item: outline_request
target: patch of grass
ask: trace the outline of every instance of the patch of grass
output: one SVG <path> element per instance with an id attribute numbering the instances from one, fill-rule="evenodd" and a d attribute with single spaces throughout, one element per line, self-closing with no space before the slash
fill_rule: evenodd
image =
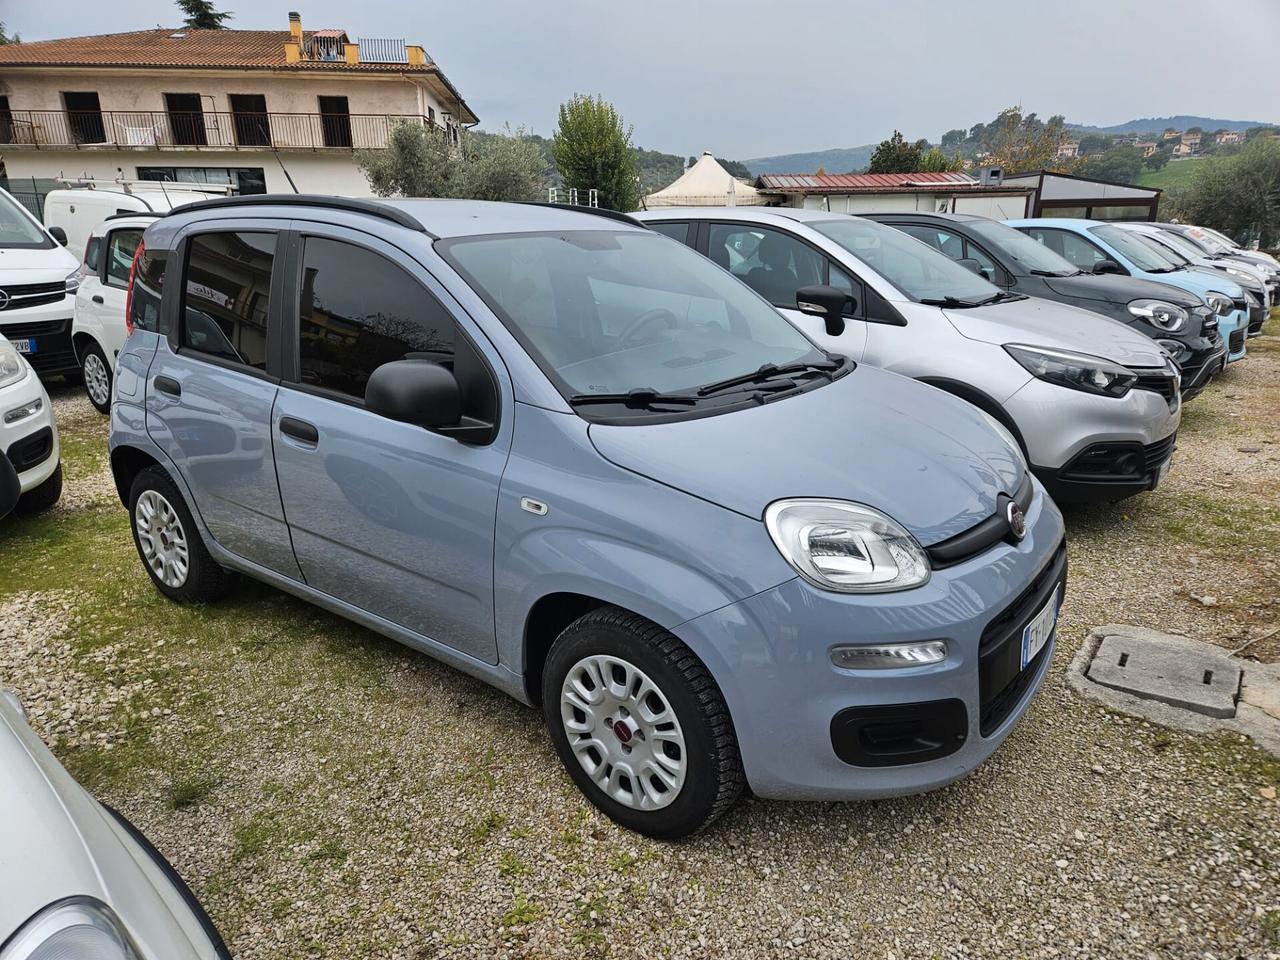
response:
<path id="1" fill-rule="evenodd" d="M 525 925 L 536 921 L 540 915 L 541 911 L 535 904 L 525 899 L 522 894 L 516 893 L 513 904 L 503 915 L 500 920 L 500 924 L 504 927 L 511 927 Z"/>
<path id="2" fill-rule="evenodd" d="M 638 862 L 639 858 L 629 853 L 624 852 L 609 857 L 607 861 L 610 867 L 622 873 L 627 873 Z"/>
<path id="3" fill-rule="evenodd" d="M 1271 910 L 1264 914 L 1260 921 L 1261 931 L 1265 942 L 1270 946 L 1280 946 L 1280 910 Z"/>
<path id="4" fill-rule="evenodd" d="M 163 796 L 165 803 L 170 809 L 179 810 L 194 806 L 204 801 L 218 785 L 218 778 L 208 775 L 199 774 L 174 778 L 165 789 Z"/>
<path id="5" fill-rule="evenodd" d="M 331 838 L 324 841 L 314 850 L 309 853 L 307 857 L 308 861 L 339 863 L 345 861 L 349 855 L 349 851 L 335 838 Z"/>
<path id="6" fill-rule="evenodd" d="M 499 876 L 506 877 L 518 877 L 529 873 L 529 867 L 514 853 L 507 851 L 501 855 L 498 867 Z"/>
<path id="7" fill-rule="evenodd" d="M 471 822 L 467 828 L 467 834 L 473 842 L 483 842 L 491 837 L 505 822 L 503 817 L 494 811 L 489 811 L 478 819 Z"/>
<path id="8" fill-rule="evenodd" d="M 266 850 L 274 829 L 266 819 L 256 817 L 233 828 L 234 845 L 232 855 L 232 860 L 242 860 L 254 857 Z"/>

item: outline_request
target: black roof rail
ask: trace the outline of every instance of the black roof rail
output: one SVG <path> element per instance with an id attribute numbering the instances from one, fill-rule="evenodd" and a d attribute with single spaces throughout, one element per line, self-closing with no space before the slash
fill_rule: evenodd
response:
<path id="1" fill-rule="evenodd" d="M 103 218 L 103 222 L 127 218 L 146 217 L 160 218 L 168 214 L 167 213 L 153 210 L 145 211 L 129 211 L 116 213 Z"/>
<path id="2" fill-rule="evenodd" d="M 518 201 L 526 205 L 545 207 L 553 209 L 568 210 L 601 217 L 624 223 L 649 230 L 648 225 L 625 213 L 604 208 L 570 204 L 554 203 L 546 201 Z"/>
<path id="3" fill-rule="evenodd" d="M 213 198 L 182 205 L 170 211 L 168 215 L 181 215 L 191 211 L 208 210 L 249 205 L 297 206 L 336 209 L 366 214 L 387 220 L 412 230 L 425 234 L 433 240 L 438 238 L 429 232 L 420 221 L 404 210 L 394 206 L 370 200 L 333 196 L 301 194 L 255 194 Z"/>

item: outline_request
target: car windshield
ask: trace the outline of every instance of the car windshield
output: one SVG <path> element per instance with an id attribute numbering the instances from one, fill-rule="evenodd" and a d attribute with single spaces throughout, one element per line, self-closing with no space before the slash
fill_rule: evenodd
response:
<path id="1" fill-rule="evenodd" d="M 1039 275 L 1070 276 L 1082 273 L 1074 264 L 1024 233 L 997 221 L 974 221 L 967 224 L 974 234 L 990 243 L 1026 270 Z"/>
<path id="2" fill-rule="evenodd" d="M 911 299 L 921 302 L 958 301 L 964 305 L 992 300 L 1001 293 L 999 288 L 932 247 L 892 227 L 868 220 L 846 217 L 841 219 L 811 221 L 808 225 L 837 243 Z"/>
<path id="3" fill-rule="evenodd" d="M 1156 273 L 1165 273 L 1178 269 L 1179 265 L 1169 256 L 1162 253 L 1150 242 L 1144 243 L 1139 235 L 1117 226 L 1106 224 L 1088 228 L 1090 232 L 1106 242 L 1141 271 Z"/>
<path id="4" fill-rule="evenodd" d="M 763 366 L 788 367 L 811 362 L 821 367 L 837 366 L 771 306 L 721 268 L 684 245 L 654 233 L 629 230 L 518 234 L 459 238 L 437 242 L 437 247 L 506 325 L 568 398 L 579 400 L 635 393 L 681 394 L 755 374 Z"/>
<path id="5" fill-rule="evenodd" d="M 1200 249 L 1193 243 L 1180 235 L 1167 231 L 1162 230 L 1155 238 L 1167 247 L 1171 247 L 1185 258 L 1191 260 L 1202 258 L 1206 255 L 1204 250 Z"/>
<path id="6" fill-rule="evenodd" d="M 0 191 L 0 249 L 51 249 L 55 244 L 18 202 L 5 192 Z"/>
<path id="7" fill-rule="evenodd" d="M 1142 243 L 1149 247 L 1154 253 L 1167 259 L 1179 266 L 1187 266 L 1190 262 L 1191 258 L 1172 248 L 1172 244 L 1165 243 L 1163 237 L 1157 237 L 1142 231 L 1128 231 Z M 1199 257 L 1204 256 L 1197 253 L 1192 256 Z"/>

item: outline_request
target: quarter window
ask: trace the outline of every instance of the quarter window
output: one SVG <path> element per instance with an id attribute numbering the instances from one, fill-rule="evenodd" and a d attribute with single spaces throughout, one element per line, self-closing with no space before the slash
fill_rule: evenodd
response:
<path id="1" fill-rule="evenodd" d="M 106 266 L 106 283 L 122 288 L 127 286 L 134 256 L 142 236 L 142 230 L 137 228 L 113 230 L 108 236 Z"/>
<path id="2" fill-rule="evenodd" d="M 731 224 L 713 223 L 709 229 L 708 257 L 743 281 L 776 306 L 795 309 L 797 290 L 803 287 L 824 282 L 825 257 L 806 244 L 782 232 L 768 228 Z"/>
<path id="3" fill-rule="evenodd" d="M 340 241 L 309 237 L 305 241 L 299 315 L 300 378 L 303 383 L 363 400 L 367 379 L 378 366 L 400 359 L 427 359 L 452 368 L 455 354 L 455 322 L 442 305 L 402 268 L 370 250 Z"/>
<path id="4" fill-rule="evenodd" d="M 182 347 L 264 372 L 267 365 L 267 336 L 271 279 L 276 237 L 273 233 L 241 232 L 222 232 L 193 236 L 189 242 L 183 296 Z"/>

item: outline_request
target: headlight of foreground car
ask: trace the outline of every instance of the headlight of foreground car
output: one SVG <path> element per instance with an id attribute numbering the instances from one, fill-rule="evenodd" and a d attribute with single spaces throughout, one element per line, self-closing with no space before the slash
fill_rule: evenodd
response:
<path id="1" fill-rule="evenodd" d="M 7 386 L 20 380 L 25 376 L 26 370 L 25 364 L 21 357 L 11 343 L 0 337 L 0 388 Z"/>
<path id="2" fill-rule="evenodd" d="M 0 951 L 0 960 L 139 960 L 137 951 L 111 910 L 103 904 L 89 898 L 71 898 L 54 904 L 37 914 Z"/>
<path id="3" fill-rule="evenodd" d="M 1224 316 L 1230 313 L 1234 308 L 1232 299 L 1224 294 L 1211 291 L 1205 295 L 1205 301 L 1212 308 L 1217 315 Z"/>
<path id="4" fill-rule="evenodd" d="M 1069 351 L 1023 345 L 1009 344 L 1003 348 L 1031 374 L 1039 379 L 1069 388 L 1110 397 L 1123 397 L 1137 380 L 1136 375 L 1125 367 L 1103 358 Z"/>
<path id="5" fill-rule="evenodd" d="M 820 589 L 844 593 L 876 593 L 902 590 L 925 584 L 931 575 L 927 556 L 914 537 L 888 516 L 868 506 L 840 500 L 798 498 L 773 502 L 765 511 L 765 521 L 769 534 L 782 555 L 801 577 Z"/>
<path id="6" fill-rule="evenodd" d="M 1188 312 L 1180 306 L 1164 301 L 1153 299 L 1139 299 L 1128 303 L 1128 310 L 1132 315 L 1147 319 L 1155 326 L 1163 330 L 1172 331 L 1180 330 L 1185 324 L 1189 316 Z"/>
<path id="7" fill-rule="evenodd" d="M 81 281 L 81 269 L 79 266 L 65 277 L 65 289 L 66 293 L 74 293 L 77 291 Z"/>

